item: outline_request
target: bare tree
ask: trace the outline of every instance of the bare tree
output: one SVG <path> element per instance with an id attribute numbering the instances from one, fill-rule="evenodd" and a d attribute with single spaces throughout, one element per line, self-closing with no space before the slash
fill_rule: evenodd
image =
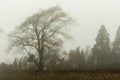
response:
<path id="1" fill-rule="evenodd" d="M 65 30 L 69 28 L 67 27 L 73 22 L 72 18 L 62 11 L 62 9 L 58 6 L 54 6 L 56 7 L 52 7 L 46 10 L 43 10 L 39 12 L 34 14 L 25 20 L 20 26 L 16 27 L 15 31 L 14 31 L 10 34 L 10 38 L 12 47 L 16 47 L 22 50 L 23 50 L 28 53 L 29 56 L 32 52 L 32 54 L 37 53 L 39 61 L 38 60 L 39 67 L 38 65 L 39 71 L 41 71 L 43 70 L 44 62 L 44 55 L 46 52 L 58 50 L 58 48 L 62 46 L 63 40 L 61 39 L 65 38 L 69 39 L 71 37 L 67 34 L 66 34 Z"/>

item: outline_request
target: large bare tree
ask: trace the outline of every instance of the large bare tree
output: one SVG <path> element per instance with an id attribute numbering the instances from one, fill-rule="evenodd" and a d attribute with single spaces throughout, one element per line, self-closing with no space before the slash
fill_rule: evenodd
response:
<path id="1" fill-rule="evenodd" d="M 14 31 L 10 34 L 10 36 L 12 47 L 18 47 L 16 48 L 21 49 L 27 52 L 30 57 L 31 52 L 32 53 L 36 53 L 38 56 L 39 61 L 38 62 L 38 66 L 39 71 L 42 71 L 43 69 L 44 61 L 44 56 L 46 52 L 58 50 L 58 48 L 62 45 L 63 41 L 63 38 L 70 38 L 70 37 L 65 31 L 68 27 L 73 22 L 72 18 L 65 13 L 59 6 L 54 6 L 56 7 L 52 7 L 46 10 L 39 11 L 39 12 L 34 14 L 25 20 L 20 26 L 16 27 Z"/>

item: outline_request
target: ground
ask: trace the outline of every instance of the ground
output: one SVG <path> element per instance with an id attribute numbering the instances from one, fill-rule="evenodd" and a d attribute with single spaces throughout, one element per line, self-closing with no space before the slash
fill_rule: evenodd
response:
<path id="1" fill-rule="evenodd" d="M 120 72 L 55 72 L 53 73 L 54 72 L 45 73 L 35 74 L 31 73 L 33 74 L 18 72 L 1 72 L 0 75 L 0 80 L 120 80 Z"/>

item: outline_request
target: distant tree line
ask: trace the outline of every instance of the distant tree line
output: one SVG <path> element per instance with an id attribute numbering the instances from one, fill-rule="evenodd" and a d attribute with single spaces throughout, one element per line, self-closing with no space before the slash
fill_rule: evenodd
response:
<path id="1" fill-rule="evenodd" d="M 72 23 L 74 22 L 71 17 L 66 14 L 62 10 L 59 6 L 55 6 L 32 15 L 19 26 L 13 32 L 9 34 L 11 43 L 10 45 L 10 49 L 13 48 L 18 51 L 20 50 L 21 51 L 17 53 L 27 53 L 27 55 L 19 59 L 15 59 L 13 63 L 13 64 L 8 65 L 3 63 L 0 65 L 1 69 L 6 68 L 19 71 L 34 71 L 38 72 L 45 71 L 76 71 L 95 70 L 120 70 L 120 27 L 118 28 L 116 36 L 114 42 L 111 44 L 109 36 L 109 34 L 106 29 L 104 25 L 102 25 L 99 31 L 95 40 L 96 42 L 92 48 L 88 47 L 84 50 L 79 47 L 75 48 L 77 49 L 72 49 L 67 52 L 66 51 L 62 51 L 63 38 L 68 39 L 72 38 L 67 34 L 65 30 L 69 28 L 67 27 Z"/>
<path id="2" fill-rule="evenodd" d="M 102 25 L 95 40 L 97 41 L 93 47 L 93 48 L 88 47 L 84 50 L 79 47 L 75 48 L 77 49 L 72 49 L 68 51 L 70 52 L 64 52 L 66 51 L 59 53 L 47 53 L 45 56 L 44 70 L 49 71 L 61 71 L 59 70 L 68 71 L 74 71 L 78 70 L 82 71 L 91 70 L 109 70 L 113 71 L 116 70 L 120 70 L 120 27 L 118 28 L 115 40 L 114 41 L 111 46 L 109 35 L 109 34 L 106 29 L 104 25 Z M 28 60 L 24 60 L 28 58 L 27 57 L 25 57 L 17 61 L 16 58 L 14 62 L 15 69 L 22 70 L 26 69 L 30 70 L 34 70 L 33 71 L 37 69 L 37 67 L 35 67 L 35 64 L 31 62 L 29 63 L 27 62 Z M 24 62 L 26 61 L 26 63 Z M 63 55 L 60 55 L 61 54 Z"/>
<path id="3" fill-rule="evenodd" d="M 84 50 L 79 47 L 75 48 L 77 49 L 72 49 L 67 52 L 66 51 L 58 52 L 55 51 L 51 52 L 45 53 L 44 59 L 44 63 L 43 70 L 46 71 L 84 71 L 89 70 L 87 71 L 95 70 L 93 71 L 100 70 L 109 70 L 111 71 L 120 70 L 120 27 L 118 28 L 116 36 L 114 42 L 112 44 L 110 43 L 109 34 L 106 29 L 104 25 L 102 25 L 95 40 L 96 40 L 96 42 L 93 47 L 94 48 L 90 48 L 89 46 Z M 28 56 L 23 56 L 22 58 L 18 59 L 16 58 L 13 63 L 13 64 L 8 65 L 4 63 L 1 63 L 0 68 L 3 70 L 7 70 L 11 69 L 16 71 L 37 71 L 38 69 L 38 67 L 36 61 L 39 61 L 37 57 L 36 56 L 35 58 L 36 54 L 31 54 Z"/>

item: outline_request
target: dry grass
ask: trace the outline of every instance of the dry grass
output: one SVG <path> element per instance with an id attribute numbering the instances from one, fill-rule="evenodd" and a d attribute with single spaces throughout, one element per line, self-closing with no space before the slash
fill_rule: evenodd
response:
<path id="1" fill-rule="evenodd" d="M 48 73 L 34 74 L 23 73 L 11 72 L 1 72 L 0 75 L 0 80 L 120 80 L 120 73 L 118 72 L 113 72 L 115 73 L 111 72 L 66 72 L 64 73 L 62 72 L 58 73 L 60 72 L 52 73 Z"/>

